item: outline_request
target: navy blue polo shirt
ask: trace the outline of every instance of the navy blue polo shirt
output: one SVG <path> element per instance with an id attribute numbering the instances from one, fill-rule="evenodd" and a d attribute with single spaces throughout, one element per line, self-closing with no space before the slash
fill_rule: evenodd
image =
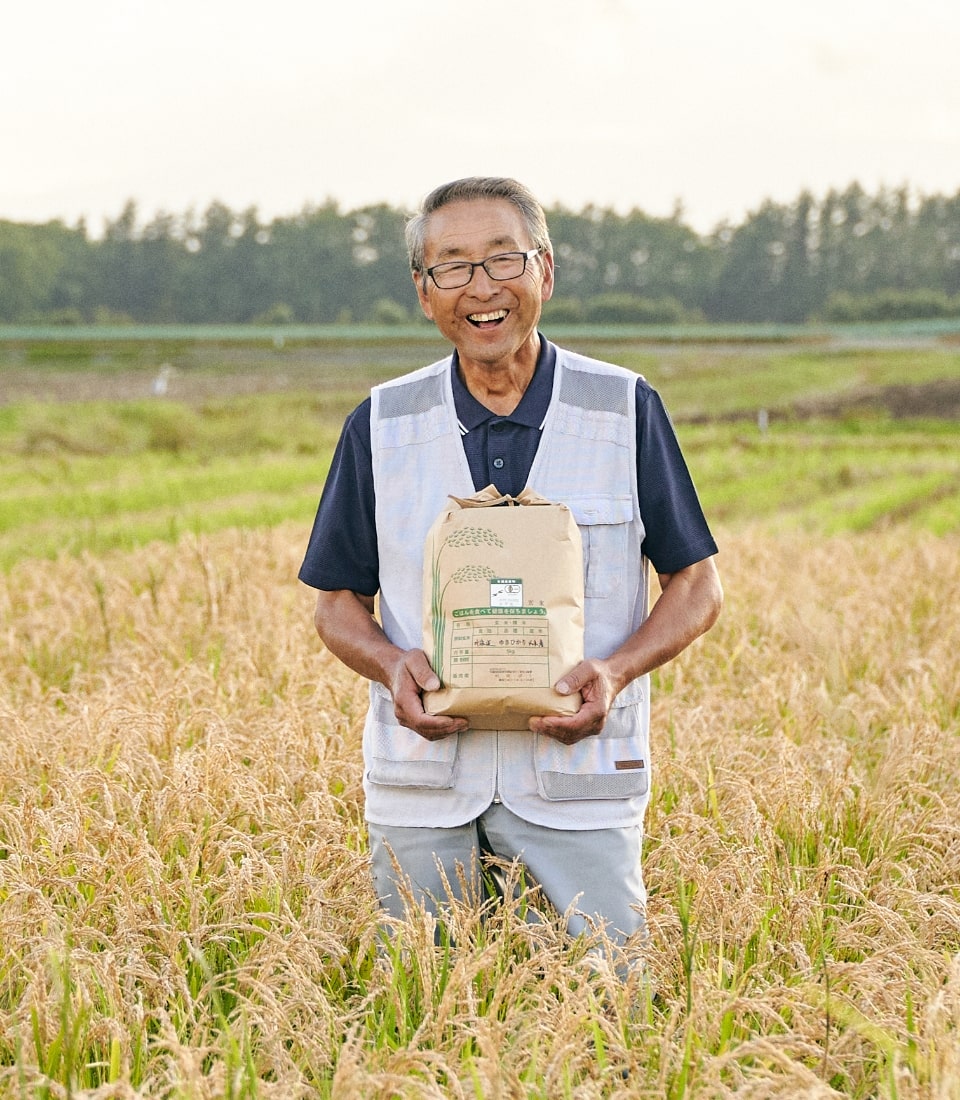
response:
<path id="1" fill-rule="evenodd" d="M 552 394 L 557 347 L 541 338 L 541 350 L 533 377 L 516 408 L 507 416 L 495 415 L 472 395 L 462 379 L 454 356 L 452 381 L 454 401 L 462 436 L 462 442 L 476 490 L 493 483 L 501 493 L 517 496 L 524 489 L 539 444 L 542 425 L 547 413 Z"/>
<path id="2" fill-rule="evenodd" d="M 346 419 L 323 490 L 299 579 L 314 588 L 330 591 L 346 589 L 371 597 L 379 591 L 379 559 L 375 523 L 375 494 L 372 469 L 370 426 L 371 403 L 369 397 Z M 637 388 L 637 441 L 639 504 L 646 531 L 643 551 L 659 573 L 674 573 L 717 552 L 671 422 L 658 394 L 638 375 Z M 524 488 L 538 447 L 553 388 L 557 348 L 541 337 L 541 349 L 534 375 L 517 407 L 507 417 L 493 413 L 472 396 L 460 376 L 455 352 L 452 367 L 453 396 L 465 452 L 476 491 L 492 483 L 503 493 L 517 495 Z"/>

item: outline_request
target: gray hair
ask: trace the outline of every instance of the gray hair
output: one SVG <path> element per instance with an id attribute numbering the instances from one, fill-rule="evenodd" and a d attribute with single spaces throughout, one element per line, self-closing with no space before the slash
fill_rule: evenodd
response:
<path id="1" fill-rule="evenodd" d="M 531 238 L 533 247 L 552 252 L 546 219 L 541 205 L 528 188 L 514 179 L 502 177 L 468 177 L 436 187 L 424 200 L 419 211 L 408 222 L 405 229 L 406 244 L 411 270 L 418 273 L 423 271 L 427 222 L 431 214 L 444 206 L 455 202 L 491 199 L 504 199 L 512 203 L 520 212 Z"/>

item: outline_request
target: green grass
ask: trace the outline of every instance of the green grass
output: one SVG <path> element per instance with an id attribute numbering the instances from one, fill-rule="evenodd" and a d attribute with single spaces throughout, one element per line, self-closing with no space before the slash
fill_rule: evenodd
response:
<path id="1" fill-rule="evenodd" d="M 234 444 L 225 445 L 219 426 L 196 422 L 192 436 L 172 450 L 139 431 L 137 440 L 124 436 L 117 451 L 95 454 L 46 449 L 38 453 L 7 447 L 0 479 L 0 569 L 25 558 L 138 546 L 153 539 L 175 539 L 185 533 L 208 533 L 228 527 L 264 527 L 291 519 L 310 524 L 333 450 L 335 432 L 331 425 L 301 434 L 287 413 L 289 400 L 272 402 L 275 424 L 261 407 L 250 425 L 239 401 L 230 431 Z M 885 427 L 855 423 L 773 427 L 764 436 L 750 426 L 680 427 L 680 435 L 709 518 L 728 527 L 759 523 L 771 529 L 817 530 L 830 534 L 896 523 L 943 533 L 960 530 L 960 460 L 954 438 L 939 423 Z M 105 440 L 103 410 L 68 409 L 74 435 Z"/>
<path id="2" fill-rule="evenodd" d="M 442 353 L 443 349 L 420 329 L 391 341 L 370 334 L 296 342 L 191 340 L 179 331 L 165 347 L 157 339 L 41 340 L 0 343 L 0 380 L 9 399 L 0 408 L 0 570 L 24 558 L 132 547 L 189 533 L 210 533 L 230 526 L 261 527 L 291 519 L 309 525 L 343 420 L 374 384 Z M 946 345 L 830 349 L 801 343 L 657 344 L 602 332 L 572 335 L 571 347 L 638 369 L 665 395 L 710 520 L 734 527 L 758 523 L 772 530 L 810 530 L 829 534 L 901 524 L 942 534 L 960 529 L 960 463 L 953 420 L 894 419 L 910 409 L 890 408 L 883 387 L 935 383 L 960 377 L 960 352 Z M 173 364 L 172 393 L 161 400 L 149 395 L 159 360 Z M 771 414 L 768 431 L 756 426 L 760 407 Z M 801 417 L 803 407 L 818 409 L 817 419 Z M 874 404 L 850 404 L 866 394 Z"/>
<path id="3" fill-rule="evenodd" d="M 940 534 L 960 530 L 960 461 L 955 423 L 938 421 L 903 423 L 872 419 L 773 425 L 765 434 L 748 424 L 703 427 L 681 426 L 680 435 L 706 511 L 712 520 L 734 526 L 757 522 L 773 530 L 800 529 L 834 534 L 899 523 Z"/>
<path id="4" fill-rule="evenodd" d="M 31 405 L 5 409 L 0 422 L 0 453 L 4 454 L 0 483 L 0 569 L 24 558 L 133 547 L 154 539 L 174 539 L 187 532 L 206 533 L 233 526 L 262 528 L 290 518 L 308 522 L 315 508 L 337 436 L 334 420 L 341 419 L 348 405 L 332 401 L 325 403 L 322 418 L 312 398 L 270 395 L 259 398 L 236 398 L 194 409 L 174 403 L 106 403 Z"/>

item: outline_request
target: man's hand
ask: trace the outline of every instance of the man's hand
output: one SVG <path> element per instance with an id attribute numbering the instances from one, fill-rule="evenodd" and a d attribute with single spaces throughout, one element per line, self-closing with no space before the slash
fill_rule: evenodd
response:
<path id="1" fill-rule="evenodd" d="M 393 699 L 396 716 L 399 723 L 417 733 L 429 741 L 439 740 L 469 728 L 465 718 L 429 715 L 424 710 L 422 692 L 437 690 L 442 685 L 422 650 L 402 651 L 393 672 L 389 686 Z"/>
<path id="2" fill-rule="evenodd" d="M 583 700 L 581 707 L 574 716 L 544 716 L 530 719 L 529 728 L 569 745 L 601 732 L 618 689 L 612 679 L 606 662 L 598 659 L 591 659 L 580 662 L 555 685 L 555 690 L 563 696 L 580 692 Z"/>
<path id="3" fill-rule="evenodd" d="M 315 623 L 318 634 L 328 649 L 349 667 L 370 680 L 378 681 L 391 691 L 398 722 L 431 742 L 467 729 L 468 724 L 465 718 L 427 715 L 423 706 L 422 691 L 440 688 L 440 682 L 422 650 L 416 649 L 406 651 L 388 641 L 374 615 L 374 598 L 347 590 L 319 591 L 315 613 Z"/>

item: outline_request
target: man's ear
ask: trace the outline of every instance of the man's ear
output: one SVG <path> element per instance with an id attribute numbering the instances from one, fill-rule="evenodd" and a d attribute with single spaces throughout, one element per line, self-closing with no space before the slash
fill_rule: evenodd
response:
<path id="1" fill-rule="evenodd" d="M 541 290 L 541 302 L 547 302 L 552 296 L 554 288 L 554 258 L 552 252 L 545 252 L 541 254 L 540 260 L 543 271 L 543 276 Z"/>
<path id="2" fill-rule="evenodd" d="M 427 293 L 427 283 L 428 277 L 425 272 L 413 271 L 411 274 L 417 293 L 418 298 L 422 311 L 428 319 L 433 320 L 432 310 Z"/>

